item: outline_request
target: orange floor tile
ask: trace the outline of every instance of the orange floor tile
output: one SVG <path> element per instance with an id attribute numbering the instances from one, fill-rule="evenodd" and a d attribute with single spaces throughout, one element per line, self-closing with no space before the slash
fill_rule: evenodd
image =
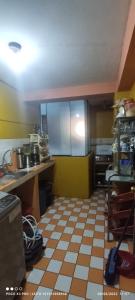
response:
<path id="1" fill-rule="evenodd" d="M 128 279 L 125 277 L 120 276 L 119 280 L 114 287 L 107 286 L 104 279 L 104 273 L 108 255 L 110 248 L 116 246 L 116 241 L 110 242 L 107 241 L 107 227 L 106 214 L 104 214 L 105 206 L 105 193 L 102 189 L 94 192 L 90 199 L 82 199 L 61 197 L 55 199 L 54 203 L 49 207 L 47 211 L 42 217 L 39 224 L 39 229 L 43 236 L 46 247 L 44 251 L 44 255 L 39 262 L 35 264 L 33 270 L 27 274 L 27 280 L 24 291 L 28 293 L 28 295 L 22 295 L 20 300 L 49 300 L 47 299 L 56 300 L 122 300 L 135 299 L 135 279 Z M 132 243 L 127 240 L 122 243 L 123 250 L 132 251 Z"/>

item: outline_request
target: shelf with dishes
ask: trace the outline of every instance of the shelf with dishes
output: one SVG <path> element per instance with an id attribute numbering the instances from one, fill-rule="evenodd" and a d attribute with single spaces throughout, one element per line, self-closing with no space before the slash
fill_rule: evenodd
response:
<path id="1" fill-rule="evenodd" d="M 114 125 L 113 133 L 114 135 L 114 141 L 112 146 L 113 156 L 114 166 L 114 170 L 120 175 L 126 176 L 127 175 L 132 176 L 133 174 L 135 158 L 135 117 L 121 117 L 117 118 L 116 119 Z"/>

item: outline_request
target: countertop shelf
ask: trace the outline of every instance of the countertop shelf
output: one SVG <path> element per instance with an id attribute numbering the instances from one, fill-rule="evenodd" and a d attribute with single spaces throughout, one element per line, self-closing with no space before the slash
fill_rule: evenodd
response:
<path id="1" fill-rule="evenodd" d="M 45 173 L 49 174 L 49 168 L 53 167 L 55 163 L 55 160 L 51 160 L 31 168 L 28 170 L 27 168 L 27 173 L 21 177 L 14 179 L 8 181 L 8 182 L 4 183 L 0 182 L 0 191 L 9 192 L 16 195 L 20 198 L 22 205 L 22 215 L 30 214 L 34 216 L 36 218 L 37 222 L 40 220 L 40 213 L 39 192 L 39 178 L 40 174 L 45 174 Z"/>
<path id="2" fill-rule="evenodd" d="M 108 167 L 108 166 L 112 164 L 112 160 L 111 162 L 110 157 L 105 157 L 104 155 L 99 157 L 99 160 L 95 159 L 95 176 L 94 174 L 95 180 L 95 185 L 96 189 L 98 187 L 107 187 L 107 184 L 105 178 L 106 170 Z"/>
<path id="3" fill-rule="evenodd" d="M 49 161 L 44 163 L 42 163 L 39 165 L 32 167 L 28 170 L 29 169 L 21 169 L 25 171 L 27 170 L 28 172 L 27 174 L 17 179 L 11 179 L 7 182 L 5 184 L 1 184 L 0 182 L 0 191 L 10 192 L 12 190 L 23 184 L 27 181 L 31 179 L 37 175 L 44 171 L 50 167 L 54 165 L 54 161 L 52 160 Z"/>

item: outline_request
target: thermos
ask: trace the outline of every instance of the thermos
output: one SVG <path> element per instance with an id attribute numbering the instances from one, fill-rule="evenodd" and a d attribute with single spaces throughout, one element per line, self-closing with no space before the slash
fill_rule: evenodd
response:
<path id="1" fill-rule="evenodd" d="M 20 169 L 24 168 L 24 158 L 23 149 L 20 147 L 19 146 L 16 150 L 17 160 L 17 168 Z"/>
<path id="2" fill-rule="evenodd" d="M 39 146 L 37 144 L 33 144 L 31 149 L 31 153 L 32 165 L 35 166 L 39 164 L 40 164 L 39 150 Z"/>

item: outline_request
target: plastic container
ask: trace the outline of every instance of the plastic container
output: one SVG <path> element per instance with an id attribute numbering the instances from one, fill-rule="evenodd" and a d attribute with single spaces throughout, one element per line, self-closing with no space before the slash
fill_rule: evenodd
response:
<path id="1" fill-rule="evenodd" d="M 132 162 L 130 160 L 126 159 L 121 159 L 120 162 L 120 175 L 126 175 L 131 176 L 132 174 Z"/>

